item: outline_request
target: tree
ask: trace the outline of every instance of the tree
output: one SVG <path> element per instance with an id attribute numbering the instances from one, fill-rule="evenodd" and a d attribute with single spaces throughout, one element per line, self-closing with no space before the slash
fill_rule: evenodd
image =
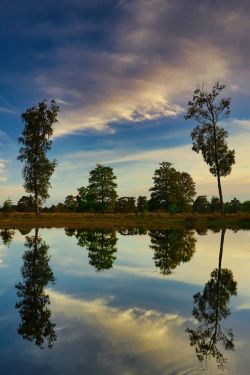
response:
<path id="1" fill-rule="evenodd" d="M 241 208 L 242 212 L 250 212 L 250 201 L 245 201 L 241 204 Z"/>
<path id="2" fill-rule="evenodd" d="M 89 259 L 89 264 L 95 267 L 96 270 L 99 271 L 112 268 L 114 262 L 116 258 L 117 246 L 116 248 L 117 239 L 116 232 L 103 229 L 99 231 L 90 231 L 78 229 L 75 235 L 78 241 L 77 245 L 84 247 L 86 247 L 89 253 L 88 255 Z"/>
<path id="3" fill-rule="evenodd" d="M 136 210 L 136 201 L 134 197 L 121 197 L 117 199 L 115 209 L 116 212 L 126 213 L 135 212 Z"/>
<path id="4" fill-rule="evenodd" d="M 15 234 L 15 230 L 11 229 L 9 229 L 5 228 L 5 229 L 0 230 L 0 236 L 4 244 L 4 245 L 9 246 L 12 241 L 13 238 Z"/>
<path id="5" fill-rule="evenodd" d="M 210 210 L 213 212 L 219 212 L 221 208 L 220 203 L 220 199 L 218 197 L 214 196 L 212 196 L 210 203 Z"/>
<path id="6" fill-rule="evenodd" d="M 93 199 L 95 199 L 90 195 L 88 187 L 84 187 L 84 186 L 77 189 L 78 193 L 76 197 L 76 206 L 77 204 L 76 211 L 79 212 L 86 212 L 93 211 L 94 207 L 94 203 Z"/>
<path id="7" fill-rule="evenodd" d="M 3 202 L 3 205 L 1 211 L 5 213 L 10 213 L 15 211 L 15 207 L 11 199 L 12 198 L 9 198 Z"/>
<path id="8" fill-rule="evenodd" d="M 35 206 L 34 198 L 30 195 L 28 196 L 22 196 L 17 203 L 17 211 L 22 212 L 32 212 L 34 210 Z"/>
<path id="9" fill-rule="evenodd" d="M 18 328 L 18 332 L 25 340 L 34 341 L 37 346 L 42 349 L 44 348 L 44 342 L 47 338 L 48 347 L 51 348 L 58 337 L 55 332 L 55 325 L 57 324 L 51 322 L 51 312 L 49 308 L 50 301 L 49 296 L 44 290 L 48 283 L 54 284 L 55 280 L 53 272 L 49 265 L 50 258 L 48 254 L 49 247 L 38 234 L 38 230 L 36 227 L 34 236 L 27 236 L 25 245 L 27 248 L 23 256 L 23 264 L 21 271 L 23 282 L 19 282 L 16 286 L 18 299 L 16 306 L 19 312 L 21 320 L 21 323 Z"/>
<path id="10" fill-rule="evenodd" d="M 186 331 L 189 335 L 190 345 L 195 347 L 197 358 L 201 361 L 211 357 L 215 358 L 219 367 L 223 368 L 224 364 L 226 360 L 219 346 L 219 344 L 226 350 L 234 350 L 234 336 L 232 330 L 223 328 L 220 322 L 222 319 L 226 319 L 230 314 L 229 304 L 231 296 L 235 296 L 237 293 L 237 282 L 234 280 L 232 271 L 226 268 L 222 269 L 222 260 L 225 232 L 225 228 L 221 232 L 221 236 L 219 258 L 218 267 L 212 271 L 210 280 L 206 283 L 202 293 L 199 292 L 194 295 L 194 307 L 192 313 L 194 317 L 200 324 L 197 329 L 192 329 L 188 328 Z"/>
<path id="11" fill-rule="evenodd" d="M 151 199 L 149 203 L 150 207 L 156 209 L 162 209 L 171 213 L 177 212 L 186 211 L 190 205 L 195 194 L 195 185 L 191 177 L 188 173 L 184 172 L 179 172 L 174 168 L 172 163 L 166 162 L 161 162 L 159 168 L 155 170 L 154 176 L 153 178 L 154 182 L 154 186 L 150 188 L 151 194 Z"/>
<path id="12" fill-rule="evenodd" d="M 217 81 L 210 92 L 206 92 L 203 87 L 198 86 L 194 92 L 193 96 L 193 100 L 188 102 L 188 110 L 185 119 L 194 119 L 199 125 L 195 128 L 194 128 L 191 134 L 193 145 L 192 149 L 197 153 L 201 152 L 204 160 L 209 166 L 210 171 L 217 179 L 218 188 L 220 200 L 220 210 L 222 214 L 224 212 L 223 203 L 223 197 L 221 183 L 221 177 L 229 175 L 235 162 L 235 151 L 228 149 L 227 139 L 229 133 L 217 124 L 222 120 L 229 117 L 230 113 L 230 98 L 218 98 L 225 86 L 218 82 Z"/>
<path id="13" fill-rule="evenodd" d="M 68 195 L 68 197 L 67 195 L 64 201 L 64 205 L 67 210 L 72 211 L 76 211 L 77 207 L 77 201 L 76 197 L 72 195 Z"/>
<path id="14" fill-rule="evenodd" d="M 147 211 L 148 206 L 147 197 L 145 196 L 139 196 L 137 200 L 137 208 L 138 212 L 143 212 Z"/>
<path id="15" fill-rule="evenodd" d="M 52 141 L 50 139 L 53 134 L 53 126 L 57 121 L 57 115 L 59 111 L 59 108 L 53 99 L 51 102 L 49 107 L 46 100 L 39 102 L 37 107 L 35 106 L 27 109 L 21 116 L 21 118 L 25 125 L 21 136 L 18 140 L 21 145 L 17 159 L 25 163 L 22 173 L 25 182 L 24 187 L 27 192 L 33 194 L 35 203 L 35 210 L 37 215 L 39 215 L 39 208 L 43 201 L 44 201 L 49 197 L 48 190 L 51 185 L 49 180 L 53 173 L 56 165 L 56 160 L 50 161 L 46 155 L 51 148 Z"/>
<path id="16" fill-rule="evenodd" d="M 193 212 L 204 213 L 208 212 L 209 210 L 209 203 L 206 195 L 201 195 L 203 196 L 198 196 L 195 200 L 193 204 Z"/>
<path id="17" fill-rule="evenodd" d="M 90 173 L 88 190 L 89 196 L 93 199 L 94 207 L 94 211 L 105 212 L 112 212 L 115 206 L 117 195 L 116 191 L 117 185 L 115 181 L 117 176 L 115 176 L 112 168 L 97 163 L 95 170 L 94 168 Z"/>
<path id="18" fill-rule="evenodd" d="M 150 248 L 154 250 L 154 255 L 155 267 L 160 268 L 160 272 L 164 275 L 170 275 L 174 269 L 182 262 L 186 262 L 190 261 L 195 251 L 195 247 L 196 241 L 194 237 L 194 232 L 190 231 L 182 230 L 167 229 L 165 230 L 153 230 L 149 232 L 151 243 Z"/>
<path id="19" fill-rule="evenodd" d="M 234 197 L 229 203 L 229 212 L 232 213 L 236 213 L 240 211 L 241 209 L 241 203 L 238 199 Z"/>

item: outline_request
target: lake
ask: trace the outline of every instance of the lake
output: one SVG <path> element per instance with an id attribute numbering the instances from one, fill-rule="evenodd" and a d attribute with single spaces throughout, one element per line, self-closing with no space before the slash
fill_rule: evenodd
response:
<path id="1" fill-rule="evenodd" d="M 250 231 L 242 230 L 235 232 L 229 229 L 216 232 L 201 230 L 153 230 L 133 229 L 116 232 L 107 230 L 93 231 L 66 229 L 13 230 L 1 229 L 0 234 L 0 279 L 0 343 L 1 347 L 0 374 L 64 374 L 109 375 L 240 374 L 250 374 L 250 283 Z"/>

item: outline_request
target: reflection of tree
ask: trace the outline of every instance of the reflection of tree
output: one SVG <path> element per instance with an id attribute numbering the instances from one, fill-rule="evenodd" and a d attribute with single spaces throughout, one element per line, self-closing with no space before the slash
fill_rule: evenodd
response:
<path id="1" fill-rule="evenodd" d="M 0 236 L 4 244 L 5 245 L 9 246 L 14 236 L 15 232 L 15 230 L 11 229 L 9 229 L 5 228 L 7 229 L 2 229 L 0 232 Z"/>
<path id="2" fill-rule="evenodd" d="M 113 263 L 116 258 L 114 255 L 117 251 L 116 245 L 117 239 L 115 231 L 99 230 L 101 231 L 92 231 L 80 230 L 78 229 L 76 233 L 76 237 L 78 241 L 78 245 L 81 246 L 86 247 L 89 252 L 88 256 L 90 265 L 94 266 L 97 271 L 112 268 Z"/>
<path id="3" fill-rule="evenodd" d="M 23 336 L 23 338 L 29 341 L 34 341 L 36 345 L 42 349 L 44 348 L 44 342 L 46 338 L 49 348 L 53 347 L 53 342 L 56 341 L 55 324 L 50 321 L 51 313 L 49 306 L 50 302 L 49 297 L 45 292 L 44 289 L 49 282 L 54 283 L 55 281 L 53 273 L 49 265 L 50 258 L 48 255 L 48 251 L 49 247 L 38 234 L 38 229 L 35 229 L 35 236 L 27 236 L 25 246 L 28 248 L 23 255 L 23 265 L 21 269 L 21 273 L 24 280 L 16 285 L 19 300 L 16 304 L 16 308 L 19 309 L 19 313 L 21 318 L 21 323 L 18 328 L 18 333 Z"/>
<path id="4" fill-rule="evenodd" d="M 148 231 L 151 238 L 151 247 L 154 251 L 154 259 L 156 267 L 159 267 L 163 275 L 167 275 L 171 274 L 174 269 L 182 262 L 188 262 L 192 257 L 195 251 L 195 245 L 196 241 L 193 232 L 180 229 L 176 230 L 172 229 L 168 229 L 164 230 L 158 230 Z"/>
<path id="5" fill-rule="evenodd" d="M 225 229 L 223 229 L 221 233 L 221 238 L 218 268 L 212 271 L 210 280 L 206 284 L 202 294 L 199 292 L 194 295 L 194 300 L 195 306 L 193 310 L 193 316 L 202 324 L 196 329 L 187 329 L 190 340 L 190 345 L 195 347 L 197 358 L 201 361 L 214 357 L 217 362 L 219 367 L 223 367 L 226 360 L 221 352 L 220 347 L 221 346 L 226 350 L 234 350 L 234 337 L 231 329 L 226 329 L 221 326 L 220 321 L 227 318 L 230 314 L 229 304 L 231 296 L 237 294 L 237 283 L 233 278 L 233 274 L 231 270 L 221 268 L 222 262 L 223 247 L 224 243 Z"/>
<path id="6" fill-rule="evenodd" d="M 22 235 L 26 235 L 29 234 L 30 230 L 31 232 L 31 228 L 20 228 L 18 229 L 19 231 Z"/>
<path id="7" fill-rule="evenodd" d="M 142 235 L 147 234 L 147 230 L 146 229 L 142 227 L 137 227 L 139 228 L 125 228 L 121 229 L 118 231 L 121 235 L 125 236 Z"/>
<path id="8" fill-rule="evenodd" d="M 75 235 L 76 229 L 70 228 L 66 228 L 64 229 L 65 231 L 65 235 L 69 237 L 71 237 Z"/>

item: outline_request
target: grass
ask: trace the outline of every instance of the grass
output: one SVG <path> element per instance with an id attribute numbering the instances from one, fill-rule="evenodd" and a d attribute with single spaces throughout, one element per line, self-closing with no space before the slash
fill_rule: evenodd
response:
<path id="1" fill-rule="evenodd" d="M 49 228 L 56 227 L 79 228 L 94 229 L 104 228 L 117 229 L 136 227 L 142 227 L 146 229 L 159 229 L 185 227 L 190 228 L 228 228 L 237 229 L 241 228 L 250 229 L 250 214 L 241 213 L 235 214 L 229 214 L 221 215 L 216 213 L 212 214 L 195 214 L 189 213 L 172 215 L 167 213 L 123 214 L 105 214 L 83 213 L 43 213 L 38 217 L 33 213 L 0 213 L 0 228 L 22 228 L 45 227 Z"/>

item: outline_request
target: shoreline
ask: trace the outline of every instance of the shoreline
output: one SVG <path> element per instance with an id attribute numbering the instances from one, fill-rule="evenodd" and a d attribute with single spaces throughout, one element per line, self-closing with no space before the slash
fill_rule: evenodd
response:
<path id="1" fill-rule="evenodd" d="M 250 229 L 250 213 L 226 214 L 222 215 L 217 213 L 209 214 L 196 214 L 190 213 L 180 214 L 158 213 L 148 213 L 110 214 L 106 213 L 102 214 L 98 213 L 41 213 L 38 217 L 33 213 L 0 213 L 0 229 L 9 228 L 32 228 L 36 227 L 47 228 L 74 228 L 97 229 L 105 228 L 109 229 L 136 228 L 152 229 L 185 228 L 189 229 L 202 228 L 215 228 Z"/>

